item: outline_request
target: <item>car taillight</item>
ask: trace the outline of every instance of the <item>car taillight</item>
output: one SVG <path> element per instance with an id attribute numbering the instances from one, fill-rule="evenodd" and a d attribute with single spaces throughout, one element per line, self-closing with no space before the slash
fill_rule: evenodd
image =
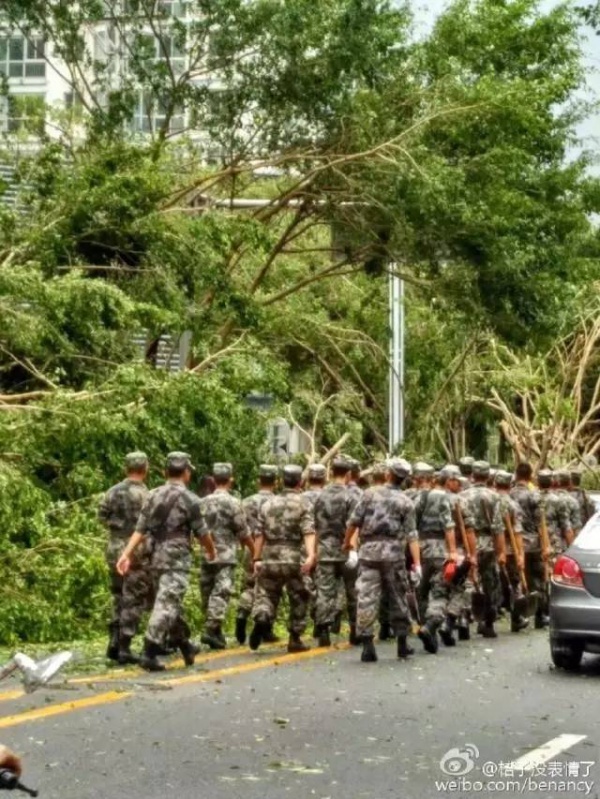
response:
<path id="1" fill-rule="evenodd" d="M 570 587 L 583 588 L 583 574 L 579 565 L 576 561 L 569 557 L 563 555 L 558 558 L 554 566 L 553 575 L 554 582 Z"/>

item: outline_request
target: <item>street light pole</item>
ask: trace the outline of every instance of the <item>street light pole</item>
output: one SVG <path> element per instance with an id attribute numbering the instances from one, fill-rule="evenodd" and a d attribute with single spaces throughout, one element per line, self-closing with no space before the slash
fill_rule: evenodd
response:
<path id="1" fill-rule="evenodd" d="M 396 273 L 397 263 L 390 264 L 388 288 L 389 298 L 390 347 L 389 360 L 389 449 L 390 453 L 404 443 L 404 377 L 405 333 L 404 306 L 404 282 Z"/>

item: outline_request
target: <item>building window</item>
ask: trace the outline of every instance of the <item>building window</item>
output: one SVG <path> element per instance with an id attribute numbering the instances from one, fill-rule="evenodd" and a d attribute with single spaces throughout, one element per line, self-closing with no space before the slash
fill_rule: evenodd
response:
<path id="1" fill-rule="evenodd" d="M 134 132 L 141 133 L 153 133 L 162 128 L 165 124 L 167 120 L 167 113 L 166 106 L 150 93 L 141 91 L 138 96 L 134 110 L 132 122 L 132 128 Z M 169 133 L 179 133 L 183 131 L 184 127 L 184 117 L 183 110 L 178 107 L 172 115 L 169 121 Z"/>
<path id="2" fill-rule="evenodd" d="M 10 95 L 6 98 L 5 109 L 5 123 L 2 127 L 10 134 L 21 134 L 38 137 L 43 135 L 45 127 L 45 95 L 27 94 L 25 95 Z"/>
<path id="3" fill-rule="evenodd" d="M 9 78 L 46 78 L 45 43 L 43 39 L 37 38 L 29 40 L 22 37 L 12 37 L 0 39 L 0 73 Z"/>

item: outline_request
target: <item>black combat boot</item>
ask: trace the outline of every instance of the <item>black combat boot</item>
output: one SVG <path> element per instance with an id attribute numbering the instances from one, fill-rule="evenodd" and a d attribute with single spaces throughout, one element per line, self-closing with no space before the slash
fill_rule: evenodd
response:
<path id="1" fill-rule="evenodd" d="M 157 655 L 160 649 L 157 645 L 145 638 L 143 654 L 140 659 L 140 666 L 147 671 L 154 672 L 165 671 L 165 666 L 157 660 Z"/>
<path id="2" fill-rule="evenodd" d="M 357 635 L 356 628 L 356 624 L 350 623 L 349 639 L 349 643 L 353 646 L 357 646 L 361 644 L 361 639 Z"/>
<path id="3" fill-rule="evenodd" d="M 194 665 L 195 661 L 195 657 L 198 653 L 198 648 L 189 640 L 184 640 L 179 643 L 179 649 L 183 657 L 185 665 L 189 667 Z"/>
<path id="4" fill-rule="evenodd" d="M 544 613 L 543 611 L 538 609 L 535 614 L 534 629 L 543 629 L 549 626 L 549 616 Z"/>
<path id="5" fill-rule="evenodd" d="M 470 627 L 469 620 L 465 616 L 461 616 L 458 621 L 458 627 L 457 625 L 458 635 L 458 641 L 469 641 L 471 636 L 470 633 Z"/>
<path id="6" fill-rule="evenodd" d="M 483 635 L 485 628 L 485 622 L 481 621 L 480 620 L 477 624 L 477 629 L 476 631 L 478 635 Z"/>
<path id="7" fill-rule="evenodd" d="M 264 639 L 269 629 L 269 622 L 264 618 L 257 618 L 254 623 L 253 629 L 249 637 L 249 646 L 252 651 L 256 651 Z"/>
<path id="8" fill-rule="evenodd" d="M 328 625 L 321 625 L 320 629 L 318 641 L 318 647 L 330 647 L 331 643 L 330 634 Z"/>
<path id="9" fill-rule="evenodd" d="M 340 634 L 341 630 L 342 620 L 343 615 L 342 611 L 339 611 L 335 614 L 333 622 L 331 626 L 331 632 L 336 635 Z"/>
<path id="10" fill-rule="evenodd" d="M 498 614 L 492 609 L 486 612 L 484 620 L 483 628 L 481 633 L 484 638 L 497 638 L 498 635 L 494 627 L 494 623 Z"/>
<path id="11" fill-rule="evenodd" d="M 414 649 L 408 645 L 407 635 L 401 635 L 397 637 L 397 658 L 404 659 L 414 654 Z"/>
<path id="12" fill-rule="evenodd" d="M 288 653 L 300 653 L 304 652 L 309 651 L 310 647 L 301 640 L 300 634 L 296 633 L 291 633 L 289 639 L 287 649 Z"/>
<path id="13" fill-rule="evenodd" d="M 363 648 L 361 655 L 361 662 L 377 662 L 378 658 L 373 639 L 373 636 L 364 636 L 362 640 Z"/>
<path id="14" fill-rule="evenodd" d="M 236 617 L 235 632 L 235 636 L 238 643 L 242 645 L 246 642 L 247 632 L 246 633 L 247 625 L 247 617 L 241 615 Z"/>
<path id="15" fill-rule="evenodd" d="M 118 661 L 120 665 L 138 664 L 140 660 L 139 656 L 134 655 L 131 651 L 131 636 L 126 636 L 122 634 L 119 636 L 118 657 Z"/>
<path id="16" fill-rule="evenodd" d="M 109 625 L 109 641 L 106 653 L 106 658 L 114 661 L 118 661 L 119 653 L 119 629 L 118 625 Z"/>
<path id="17" fill-rule="evenodd" d="M 207 627 L 201 637 L 201 642 L 207 645 L 214 650 L 222 650 L 226 648 L 226 643 L 222 636 L 220 629 L 220 625 L 212 625 Z"/>
<path id="18" fill-rule="evenodd" d="M 523 616 L 517 613 L 513 613 L 515 614 L 511 614 L 511 632 L 516 633 L 520 632 L 528 627 L 530 622 L 529 618 Z"/>
<path id="19" fill-rule="evenodd" d="M 265 629 L 263 640 L 266 643 L 278 643 L 281 639 L 273 632 L 273 625 L 270 621 L 268 625 Z"/>
<path id="20" fill-rule="evenodd" d="M 450 647 L 456 646 L 456 640 L 453 634 L 453 630 L 455 626 L 455 618 L 451 616 L 447 616 L 438 631 L 441 639 L 445 646 Z"/>
<path id="21" fill-rule="evenodd" d="M 389 640 L 393 637 L 393 633 L 390 626 L 388 622 L 381 622 L 379 630 L 379 641 L 383 642 Z"/>
<path id="22" fill-rule="evenodd" d="M 418 636 L 423 644 L 425 651 L 431 654 L 436 654 L 438 651 L 437 626 L 434 622 L 428 621 L 419 629 Z"/>

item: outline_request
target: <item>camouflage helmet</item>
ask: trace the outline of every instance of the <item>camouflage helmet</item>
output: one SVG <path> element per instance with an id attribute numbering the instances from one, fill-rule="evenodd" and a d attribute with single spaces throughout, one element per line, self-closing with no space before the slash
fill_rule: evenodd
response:
<path id="1" fill-rule="evenodd" d="M 259 467 L 259 477 L 266 480 L 271 480 L 275 481 L 277 479 L 279 471 L 278 467 L 276 465 L 268 464 L 261 464 Z"/>
<path id="2" fill-rule="evenodd" d="M 418 462 L 414 464 L 414 465 L 412 474 L 416 477 L 433 477 L 435 470 L 432 466 L 424 462 Z"/>
<path id="3" fill-rule="evenodd" d="M 458 462 L 458 466 L 462 475 L 467 477 L 472 475 L 473 469 L 473 465 L 475 461 L 473 457 L 469 456 L 465 456 L 460 458 Z"/>
<path id="4" fill-rule="evenodd" d="M 442 483 L 444 483 L 453 479 L 460 480 L 461 476 L 460 470 L 458 466 L 453 464 L 447 464 L 440 469 L 439 478 Z"/>
<path id="5" fill-rule="evenodd" d="M 230 479 L 233 475 L 233 468 L 231 463 L 218 462 L 213 464 L 212 474 L 214 478 L 223 479 Z"/>

